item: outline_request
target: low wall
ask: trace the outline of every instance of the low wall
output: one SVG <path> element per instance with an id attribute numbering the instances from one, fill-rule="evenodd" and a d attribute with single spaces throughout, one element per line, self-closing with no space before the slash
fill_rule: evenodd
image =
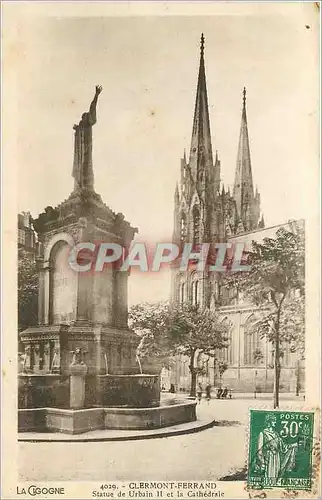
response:
<path id="1" fill-rule="evenodd" d="M 263 366 L 253 367 L 247 367 L 243 366 L 239 367 L 231 366 L 224 372 L 222 379 L 222 386 L 228 386 L 233 392 L 248 393 L 253 393 L 256 385 L 256 391 L 260 393 L 272 393 L 274 384 L 274 370 L 270 368 L 265 369 Z M 295 393 L 298 381 L 300 391 L 305 391 L 305 369 L 301 367 L 297 376 L 296 367 L 282 367 L 280 379 L 280 393 Z M 178 377 L 175 372 L 170 374 L 169 383 L 173 383 L 177 392 L 182 393 L 186 393 L 190 392 L 191 378 L 189 374 Z M 214 384 L 213 374 L 209 377 L 198 377 L 204 388 L 209 380 L 213 388 L 219 386 L 219 378 L 217 377 Z"/>
<path id="2" fill-rule="evenodd" d="M 136 408 L 146 408 L 160 405 L 160 383 L 158 375 L 137 374 L 135 375 L 104 375 L 98 376 L 99 384 L 100 400 L 102 407 L 111 406 L 124 406 Z"/>
<path id="3" fill-rule="evenodd" d="M 70 434 L 78 434 L 94 430 L 103 429 L 144 430 L 160 428 L 187 422 L 191 422 L 196 420 L 196 402 L 189 401 L 175 405 L 153 408 L 98 408 L 75 410 L 58 409 L 54 408 L 30 409 L 23 409 L 19 410 L 18 423 L 18 432 L 60 432 Z"/>
<path id="4" fill-rule="evenodd" d="M 158 375 L 135 374 L 133 375 L 100 375 L 96 376 L 90 374 L 85 377 L 85 408 L 109 406 L 144 407 L 152 407 L 159 406 L 160 402 L 160 384 Z M 68 409 L 70 400 L 70 382 L 69 378 L 58 374 L 48 374 L 44 375 L 34 374 L 19 374 L 18 381 L 18 408 L 53 408 Z"/>
<path id="5" fill-rule="evenodd" d="M 187 422 L 196 421 L 196 402 L 188 403 L 179 403 L 181 404 L 155 408 L 131 408 L 133 409 L 117 408 L 112 409 L 104 408 L 105 424 L 105 428 L 116 429 L 126 429 L 133 430 L 158 428 Z"/>
<path id="6" fill-rule="evenodd" d="M 45 410 L 46 414 L 46 425 L 45 430 L 49 430 L 55 432 L 61 432 L 69 434 L 78 434 L 94 430 L 104 429 L 104 414 L 103 409 L 96 409 L 66 410 L 54 409 L 50 408 Z"/>
<path id="7" fill-rule="evenodd" d="M 46 411 L 43 407 L 38 409 L 18 409 L 18 432 L 25 432 L 29 431 L 36 432 L 43 432 L 46 428 Z"/>
<path id="8" fill-rule="evenodd" d="M 254 392 L 256 386 L 256 391 L 260 393 L 269 393 L 273 392 L 274 380 L 274 372 L 272 368 L 265 369 L 265 367 L 260 366 L 256 368 L 246 367 L 240 367 L 239 371 L 235 368 L 230 368 L 223 374 L 222 381 L 222 386 L 226 385 L 234 391 L 239 392 L 247 392 L 249 393 Z M 297 376 L 295 368 L 282 367 L 280 378 L 280 393 L 286 392 L 287 393 L 291 392 L 295 393 L 296 389 Z M 305 385 L 304 380 L 304 369 L 300 368 L 299 377 L 299 384 L 300 390 L 304 390 Z"/>
<path id="9" fill-rule="evenodd" d="M 48 374 L 44 375 L 32 374 L 19 374 L 18 379 L 18 408 L 37 408 L 52 407 L 67 408 L 69 405 L 69 378 L 63 377 L 59 374 Z"/>

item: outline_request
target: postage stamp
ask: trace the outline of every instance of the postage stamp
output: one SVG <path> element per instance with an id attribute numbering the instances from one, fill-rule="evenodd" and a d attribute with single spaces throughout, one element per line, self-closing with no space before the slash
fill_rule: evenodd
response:
<path id="1" fill-rule="evenodd" d="M 320 489 L 320 285 L 320 203 L 319 64 L 320 2 L 147 0 L 143 1 L 1 1 L 2 24 L 1 153 L 1 311 L 1 431 L 2 457 L 0 499 L 174 499 L 321 498 Z"/>
<path id="2" fill-rule="evenodd" d="M 250 426 L 247 483 L 249 487 L 257 488 L 278 488 L 302 490 L 310 490 L 312 481 L 312 457 L 314 416 L 314 412 L 290 411 L 250 410 Z"/>

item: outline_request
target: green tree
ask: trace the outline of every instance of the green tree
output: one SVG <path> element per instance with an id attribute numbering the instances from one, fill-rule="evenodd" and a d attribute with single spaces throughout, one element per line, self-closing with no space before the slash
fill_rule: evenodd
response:
<path id="1" fill-rule="evenodd" d="M 228 334 L 231 328 L 230 324 L 221 320 L 216 312 L 190 304 L 176 304 L 159 303 L 155 304 L 140 304 L 130 308 L 130 319 L 131 327 L 142 337 L 138 351 L 140 357 L 145 358 L 153 357 L 163 361 L 171 356 L 181 354 L 189 357 L 189 369 L 191 377 L 190 395 L 195 397 L 197 376 L 201 368 L 198 364 L 197 359 L 200 353 L 213 357 L 216 349 L 228 348 Z"/>
<path id="2" fill-rule="evenodd" d="M 265 238 L 262 243 L 252 242 L 252 249 L 247 256 L 247 263 L 250 267 L 249 271 L 237 272 L 231 271 L 227 273 L 223 280 L 226 287 L 233 287 L 261 309 L 255 316 L 250 326 L 250 333 L 257 331 L 262 338 L 266 338 L 273 345 L 274 363 L 274 408 L 279 407 L 279 392 L 281 365 L 281 359 L 284 353 L 283 348 L 286 343 L 290 345 L 291 351 L 300 353 L 304 356 L 304 344 L 305 322 L 304 312 L 305 306 L 305 267 L 304 232 L 299 229 L 295 233 L 282 228 L 277 231 L 275 238 Z"/>
<path id="3" fill-rule="evenodd" d="M 35 259 L 31 254 L 22 249 L 18 251 L 18 330 L 19 332 L 33 325 L 37 324 L 38 314 L 38 276 Z"/>
<path id="4" fill-rule="evenodd" d="M 222 379 L 223 375 L 228 368 L 228 364 L 224 361 L 223 360 L 219 360 L 215 358 L 215 362 L 214 366 L 215 370 L 214 377 L 214 385 L 218 384 L 217 383 L 217 374 L 219 377 L 219 387 L 222 388 Z"/>

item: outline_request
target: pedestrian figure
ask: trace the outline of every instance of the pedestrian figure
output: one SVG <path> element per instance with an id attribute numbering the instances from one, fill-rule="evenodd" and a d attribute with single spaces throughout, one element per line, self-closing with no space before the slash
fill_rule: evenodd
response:
<path id="1" fill-rule="evenodd" d="M 211 398 L 211 385 L 209 384 L 208 383 L 205 389 L 206 394 L 206 398 L 208 403 L 208 405 Z"/>
<path id="2" fill-rule="evenodd" d="M 222 393 L 221 397 L 223 398 L 227 398 L 228 393 L 228 389 L 225 385 L 225 387 Z"/>
<path id="3" fill-rule="evenodd" d="M 202 386 L 200 382 L 198 385 L 197 396 L 199 404 L 200 404 L 202 397 Z"/>

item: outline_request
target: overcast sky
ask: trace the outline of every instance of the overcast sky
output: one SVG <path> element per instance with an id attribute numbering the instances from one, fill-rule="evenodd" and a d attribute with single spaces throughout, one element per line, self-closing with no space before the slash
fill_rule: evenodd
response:
<path id="1" fill-rule="evenodd" d="M 239 9 L 239 15 L 232 15 L 231 5 L 226 4 L 219 15 L 208 16 L 68 17 L 26 18 L 19 27 L 19 41 L 24 51 L 18 74 L 18 211 L 30 210 L 34 217 L 48 205 L 56 205 L 69 196 L 73 186 L 71 174 L 73 159 L 73 125 L 89 107 L 97 83 L 104 87 L 98 105 L 98 120 L 93 129 L 93 159 L 96 190 L 114 211 L 123 213 L 131 223 L 139 228 L 138 240 L 153 242 L 171 240 L 173 219 L 173 196 L 184 148 L 189 152 L 199 60 L 199 43 L 201 31 L 205 36 L 205 54 L 213 149 L 217 149 L 221 160 L 223 183 L 227 186 L 233 184 L 240 123 L 243 85 L 247 87 L 247 108 L 254 184 L 259 187 L 266 226 L 273 225 L 289 220 L 309 217 L 313 177 L 311 173 L 317 169 L 317 34 L 305 9 L 293 4 L 282 10 L 271 4 L 252 15 Z M 168 294 L 167 276 L 139 276 L 136 272 L 130 282 L 130 302 L 166 298 Z"/>

